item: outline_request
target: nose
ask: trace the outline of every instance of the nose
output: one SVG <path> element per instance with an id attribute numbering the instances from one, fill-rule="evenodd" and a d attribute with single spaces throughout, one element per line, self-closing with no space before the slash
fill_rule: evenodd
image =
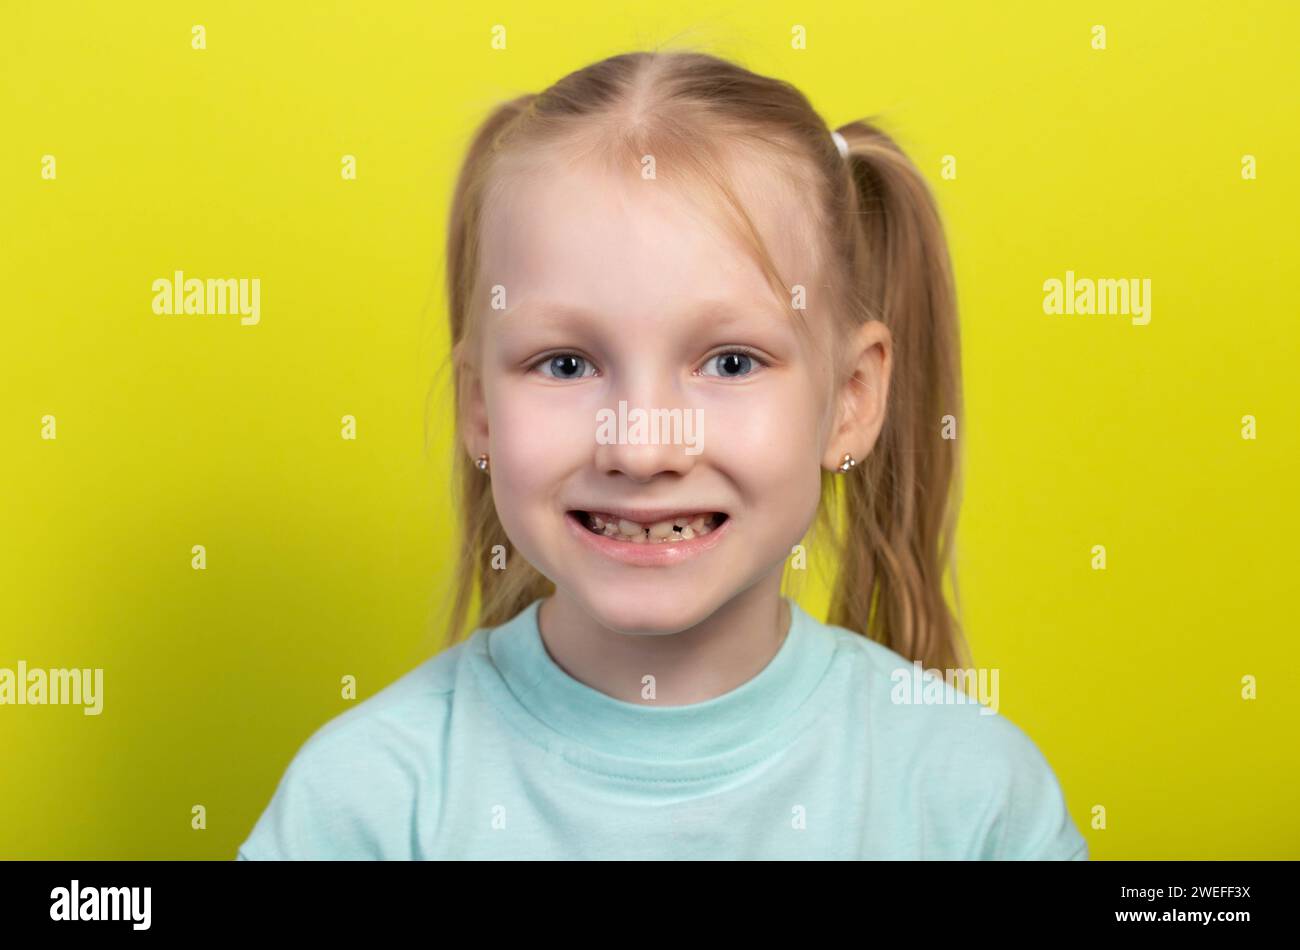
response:
<path id="1" fill-rule="evenodd" d="M 602 408 L 599 414 L 594 463 L 603 474 L 619 474 L 638 482 L 647 482 L 665 474 L 684 475 L 694 467 L 703 449 L 703 410 L 691 406 L 676 386 L 648 383 L 617 387 L 612 394 L 612 404 Z"/>

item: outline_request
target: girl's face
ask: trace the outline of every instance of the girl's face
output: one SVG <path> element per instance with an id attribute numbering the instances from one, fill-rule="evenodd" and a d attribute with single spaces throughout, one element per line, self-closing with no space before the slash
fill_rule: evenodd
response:
<path id="1" fill-rule="evenodd" d="M 663 184 L 652 180 L 621 181 L 566 167 L 536 177 L 491 207 L 484 223 L 481 264 L 485 287 L 498 288 L 495 306 L 482 307 L 476 380 L 464 423 L 468 451 L 489 453 L 495 510 L 517 550 L 579 608 L 609 630 L 670 634 L 693 626 L 763 580 L 778 586 L 783 563 L 808 529 L 817 511 L 822 465 L 833 466 L 843 450 L 866 455 L 860 442 L 826 446 L 835 420 L 828 366 L 813 348 L 830 349 L 830 322 L 793 224 L 797 208 L 765 202 L 758 222 L 780 272 L 808 288 L 807 317 L 817 340 L 805 340 L 749 255 Z M 620 526 L 593 532 L 581 513 L 623 514 Z M 645 536 L 694 533 L 690 540 L 636 541 L 622 529 Z M 698 532 L 701 515 L 726 515 L 708 535 Z"/>

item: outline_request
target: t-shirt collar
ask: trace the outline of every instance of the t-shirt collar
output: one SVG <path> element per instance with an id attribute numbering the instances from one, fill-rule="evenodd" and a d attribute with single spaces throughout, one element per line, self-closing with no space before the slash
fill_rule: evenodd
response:
<path id="1" fill-rule="evenodd" d="M 497 699 L 528 715 L 513 717 L 535 739 L 550 747 L 598 762 L 608 756 L 635 771 L 656 774 L 675 762 L 691 773 L 691 762 L 704 768 L 720 759 L 737 760 L 766 748 L 794 728 L 795 714 L 812 696 L 828 670 L 835 647 L 833 635 L 789 598 L 790 630 L 776 654 L 761 671 L 737 687 L 710 700 L 684 705 L 655 705 L 653 701 L 630 703 L 607 695 L 571 677 L 547 652 L 538 625 L 539 598 L 502 626 L 487 631 L 486 655 L 508 697 L 498 690 Z"/>

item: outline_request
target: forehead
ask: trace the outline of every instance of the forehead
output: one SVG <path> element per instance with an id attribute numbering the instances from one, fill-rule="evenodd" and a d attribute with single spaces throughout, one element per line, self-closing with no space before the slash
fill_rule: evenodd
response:
<path id="1" fill-rule="evenodd" d="M 651 314 L 696 298 L 765 300 L 788 307 L 791 284 L 812 285 L 814 260 L 807 211 L 785 178 L 752 162 L 736 163 L 729 171 L 731 185 L 753 221 L 787 291 L 780 302 L 750 249 L 726 223 L 727 206 L 701 202 L 698 191 L 680 189 L 668 179 L 642 179 L 638 167 L 623 176 L 596 167 L 553 163 L 504 177 L 485 208 L 479 259 L 484 286 L 503 285 L 512 304 L 533 295 L 569 301 L 612 313 Z"/>

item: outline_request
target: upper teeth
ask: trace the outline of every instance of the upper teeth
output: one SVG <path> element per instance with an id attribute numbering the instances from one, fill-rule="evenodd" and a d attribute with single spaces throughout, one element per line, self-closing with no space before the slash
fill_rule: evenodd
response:
<path id="1" fill-rule="evenodd" d="M 587 512 L 586 523 L 590 530 L 634 543 L 660 543 L 686 540 L 709 533 L 716 525 L 716 515 L 709 513 L 678 517 L 648 524 L 642 524 L 608 514 Z"/>

